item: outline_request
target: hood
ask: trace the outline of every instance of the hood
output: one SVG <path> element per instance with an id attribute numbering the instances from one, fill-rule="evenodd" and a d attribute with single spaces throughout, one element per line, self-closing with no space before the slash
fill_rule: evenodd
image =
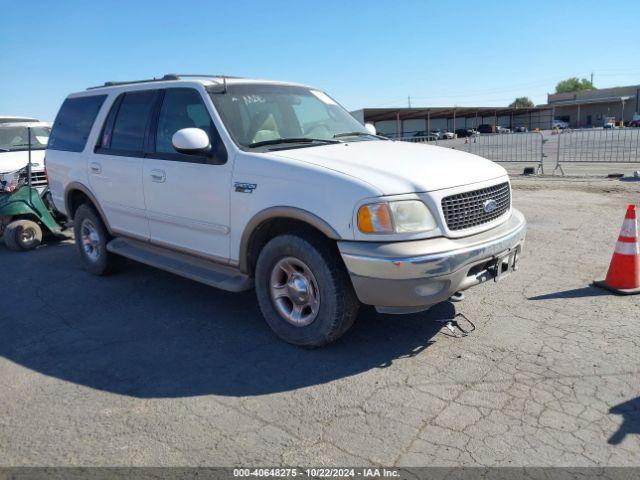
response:
<path id="1" fill-rule="evenodd" d="M 356 142 L 269 152 L 274 155 L 317 165 L 358 178 L 374 186 L 386 195 L 433 191 L 490 180 L 507 175 L 506 170 L 498 164 L 478 156 L 454 149 L 399 141 L 361 141 Z"/>
<path id="2" fill-rule="evenodd" d="M 0 173 L 6 173 L 16 171 L 27 166 L 28 162 L 28 151 L 2 152 L 0 151 Z M 31 154 L 32 166 L 32 170 L 44 170 L 44 162 L 45 150 L 32 150 Z"/>

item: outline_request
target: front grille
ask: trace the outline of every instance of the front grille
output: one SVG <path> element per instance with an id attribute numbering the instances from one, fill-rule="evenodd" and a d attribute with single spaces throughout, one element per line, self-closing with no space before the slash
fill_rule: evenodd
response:
<path id="1" fill-rule="evenodd" d="M 444 197 L 441 202 L 444 215 L 448 229 L 452 231 L 466 229 L 490 222 L 499 217 L 509 210 L 510 206 L 510 189 L 509 184 L 505 182 L 494 186 Z M 485 202 L 492 199 L 496 201 L 497 207 L 492 212 L 485 212 Z"/>
<path id="2" fill-rule="evenodd" d="M 31 180 L 32 186 L 43 186 L 47 185 L 47 182 L 45 172 L 43 171 L 38 172 L 32 171 L 31 174 Z"/>

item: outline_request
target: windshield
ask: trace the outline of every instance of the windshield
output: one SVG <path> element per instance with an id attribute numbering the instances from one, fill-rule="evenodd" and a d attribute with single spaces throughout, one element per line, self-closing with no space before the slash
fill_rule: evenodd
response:
<path id="1" fill-rule="evenodd" d="M 0 128 L 0 152 L 23 151 L 28 150 L 29 143 L 27 126 L 12 126 L 2 125 Z M 42 150 L 46 148 L 51 131 L 50 127 L 39 126 L 37 127 L 31 127 L 31 146 L 32 150 Z"/>
<path id="2" fill-rule="evenodd" d="M 295 143 L 306 146 L 319 145 L 340 141 L 371 140 L 379 138 L 372 135 L 342 107 L 323 92 L 302 87 L 259 84 L 247 84 L 243 85 L 229 85 L 225 93 L 211 92 L 211 98 L 227 129 L 237 144 L 243 147 L 252 148 L 270 146 L 279 144 L 279 148 L 296 148 Z"/>

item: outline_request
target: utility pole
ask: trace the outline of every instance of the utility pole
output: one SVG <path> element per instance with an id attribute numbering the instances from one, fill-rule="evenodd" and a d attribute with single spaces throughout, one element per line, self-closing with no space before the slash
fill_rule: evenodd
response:
<path id="1" fill-rule="evenodd" d="M 595 73 L 591 72 L 590 79 L 591 85 L 593 85 L 593 80 L 594 74 Z"/>

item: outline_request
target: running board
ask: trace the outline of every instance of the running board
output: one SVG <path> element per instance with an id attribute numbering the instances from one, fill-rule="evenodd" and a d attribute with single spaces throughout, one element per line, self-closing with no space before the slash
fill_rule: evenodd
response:
<path id="1" fill-rule="evenodd" d="M 235 268 L 171 250 L 144 242 L 126 238 L 118 237 L 110 241 L 106 246 L 108 251 L 139 262 L 151 266 L 188 278 L 195 281 L 228 291 L 237 292 L 248 290 L 252 288 L 252 279 Z"/>

